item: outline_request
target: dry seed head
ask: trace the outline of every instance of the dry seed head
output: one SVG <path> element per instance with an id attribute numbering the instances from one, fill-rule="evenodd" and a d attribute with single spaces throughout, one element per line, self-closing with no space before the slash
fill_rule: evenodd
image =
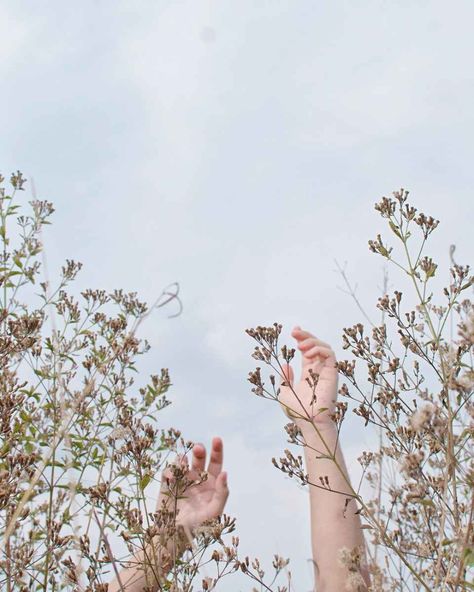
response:
<path id="1" fill-rule="evenodd" d="M 396 202 L 391 199 L 386 197 L 382 197 L 381 201 L 375 204 L 375 210 L 379 211 L 382 217 L 389 218 L 395 214 L 396 208 Z"/>
<path id="2" fill-rule="evenodd" d="M 417 409 L 413 414 L 410 419 L 410 424 L 415 432 L 419 432 L 423 430 L 431 420 L 435 411 L 434 404 L 428 403 Z"/>
<path id="3" fill-rule="evenodd" d="M 402 457 L 401 462 L 400 470 L 408 477 L 416 478 L 419 476 L 421 465 L 424 459 L 425 455 L 421 449 L 412 453 L 407 454 Z"/>
<path id="4" fill-rule="evenodd" d="M 463 344 L 471 348 L 474 343 L 474 305 L 466 316 L 464 320 L 459 324 L 458 329 L 458 333 L 461 338 Z"/>
<path id="5" fill-rule="evenodd" d="M 465 372 L 457 379 L 457 383 L 467 392 L 471 392 L 474 388 L 474 370 L 469 370 Z"/>
<path id="6" fill-rule="evenodd" d="M 289 563 L 289 559 L 286 559 L 278 555 L 274 555 L 274 558 L 272 564 L 275 570 L 280 570 L 286 567 Z"/>

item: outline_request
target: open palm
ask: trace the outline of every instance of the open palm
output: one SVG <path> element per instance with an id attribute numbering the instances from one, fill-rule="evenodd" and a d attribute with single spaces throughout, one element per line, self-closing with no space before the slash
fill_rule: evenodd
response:
<path id="1" fill-rule="evenodd" d="M 168 510 L 177 509 L 176 524 L 190 530 L 195 528 L 207 520 L 214 518 L 222 514 L 229 493 L 227 483 L 227 473 L 222 471 L 223 461 L 223 444 L 221 438 L 214 438 L 212 442 L 210 459 L 207 469 L 207 477 L 204 481 L 200 478 L 205 470 L 206 458 L 206 448 L 201 444 L 194 444 L 191 467 L 189 467 L 185 457 L 179 460 L 184 470 L 186 481 L 197 481 L 197 483 L 189 485 L 184 492 L 176 499 L 173 486 L 174 482 L 171 469 L 166 469 L 163 475 L 160 495 L 158 501 L 159 510 L 164 500 Z"/>

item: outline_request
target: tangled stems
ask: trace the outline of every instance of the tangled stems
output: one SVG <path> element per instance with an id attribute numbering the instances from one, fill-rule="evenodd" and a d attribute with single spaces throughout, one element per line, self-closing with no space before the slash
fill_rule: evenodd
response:
<path id="1" fill-rule="evenodd" d="M 37 199 L 22 202 L 26 180 L 19 171 L 10 178 L 10 188 L 0 174 L 0 323 L 3 329 L 0 338 L 0 562 L 0 587 L 21 592 L 106 592 L 115 576 L 119 592 L 130 592 L 130 582 L 122 578 L 123 571 L 132 565 L 133 581 L 141 577 L 148 589 L 187 592 L 197 588 L 201 570 L 210 565 L 216 572 L 201 579 L 201 590 L 214 590 L 223 577 L 239 571 L 274 590 L 274 579 L 268 585 L 264 570 L 254 571 L 248 558 L 241 559 L 237 550 L 239 537 L 227 538 L 235 530 L 235 520 L 222 514 L 194 534 L 193 542 L 182 539 L 179 529 L 179 505 L 197 484 L 180 475 L 173 506 L 150 512 L 149 498 L 169 460 L 179 452 L 189 453 L 192 446 L 177 429 L 161 427 L 161 411 L 170 404 L 167 395 L 172 383 L 166 367 L 138 384 L 137 359 L 149 351 L 149 344 L 137 334 L 152 311 L 177 304 L 177 314 L 182 310 L 178 283 L 168 285 L 149 308 L 133 293 L 87 289 L 79 293 L 71 286 L 81 269 L 80 263 L 67 259 L 57 278 L 50 281 L 42 248 L 42 233 L 54 210 L 51 203 Z M 283 562 L 280 558 L 274 566 L 275 575 L 281 574 Z M 278 585 L 277 592 L 286 592 L 289 588 Z"/>
<path id="2" fill-rule="evenodd" d="M 446 306 L 436 305 L 428 290 L 438 266 L 424 251 L 439 221 L 418 211 L 407 202 L 408 192 L 401 190 L 393 194 L 393 198 L 382 198 L 376 207 L 401 245 L 406 266 L 396 260 L 394 250 L 380 235 L 369 243 L 370 250 L 380 255 L 410 278 L 417 305 L 414 310 L 402 311 L 402 291 L 380 297 L 376 306 L 382 313 L 382 324 L 378 326 L 371 322 L 343 271 L 343 277 L 349 292 L 372 327 L 372 337 L 366 336 L 361 322 L 343 330 L 343 349 L 350 349 L 355 359 L 338 361 L 337 367 L 348 383 L 341 386 L 338 393 L 346 400 L 355 404 L 351 411 L 363 419 L 365 427 L 375 426 L 379 430 L 378 449 L 364 452 L 360 459 L 365 477 L 371 487 L 376 487 L 375 498 L 364 499 L 352 487 L 349 494 L 358 503 L 372 535 L 370 553 L 376 558 L 379 547 L 383 546 L 386 567 L 373 560 L 370 566 L 372 577 L 371 591 L 449 590 L 454 591 L 473 589 L 474 583 L 469 581 L 474 565 L 474 539 L 472 525 L 474 474 L 472 443 L 474 408 L 472 401 L 474 374 L 472 351 L 474 343 L 474 305 L 464 294 L 474 283 L 468 266 L 463 267 L 453 262 L 450 272 L 451 282 L 443 291 L 448 300 Z M 282 326 L 276 324 L 272 327 L 252 329 L 248 333 L 259 342 L 253 356 L 268 365 L 283 378 L 285 373 L 279 357 L 288 363 L 295 352 L 277 345 Z M 322 451 L 310 450 L 320 458 L 330 459 L 349 487 L 343 470 L 319 429 L 320 418 L 308 415 L 293 390 L 294 408 L 289 415 L 296 423 L 304 422 L 317 432 Z M 249 376 L 254 394 L 278 401 L 280 392 L 275 386 L 275 376 L 270 374 L 271 390 L 265 388 L 260 367 Z M 307 484 L 301 459 L 286 451 L 286 458 L 275 464 L 281 470 Z M 347 402 L 336 403 L 333 418 L 338 436 L 346 413 Z M 306 445 L 296 424 L 286 426 L 291 444 Z M 449 321 L 457 324 L 458 338 L 444 336 Z M 421 234 L 420 244 L 413 248 L 415 231 Z M 366 368 L 366 378 L 362 377 L 357 361 Z M 326 484 L 312 484 L 323 489 Z"/>

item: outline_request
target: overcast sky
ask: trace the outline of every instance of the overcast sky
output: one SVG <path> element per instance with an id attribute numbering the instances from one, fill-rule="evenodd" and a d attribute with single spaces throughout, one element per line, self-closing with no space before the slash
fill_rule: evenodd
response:
<path id="1" fill-rule="evenodd" d="M 246 378 L 254 363 L 250 356 L 254 346 L 243 330 L 256 324 L 283 323 L 286 337 L 294 323 L 303 325 L 330 342 L 341 355 L 341 329 L 362 319 L 352 299 L 341 291 L 335 261 L 343 262 L 363 304 L 377 317 L 375 306 L 382 282 L 383 262 L 368 251 L 367 241 L 383 229 L 373 205 L 376 200 L 401 186 L 410 189 L 414 205 L 442 221 L 430 252 L 447 265 L 449 244 L 456 243 L 459 263 L 473 261 L 472 208 L 474 122 L 473 35 L 474 8 L 471 1 L 306 0 L 168 1 L 161 0 L 50 2 L 0 1 L 0 164 L 4 175 L 18 168 L 34 180 L 39 197 L 53 201 L 58 211 L 45 239 L 52 271 L 67 257 L 85 263 L 77 286 L 133 289 L 151 303 L 168 283 L 179 281 L 184 309 L 182 316 L 170 320 L 161 309 L 141 329 L 153 346 L 143 367 L 147 373 L 170 367 L 174 406 L 163 414 L 162 423 L 182 428 L 187 437 L 207 443 L 214 434 L 225 438 L 231 495 L 227 511 L 237 516 L 243 553 L 256 554 L 269 563 L 274 551 L 291 557 L 296 591 L 311 589 L 310 554 L 307 493 L 272 467 L 270 460 L 287 446 L 282 428 L 286 420 L 275 405 L 252 397 Z M 351 472 L 356 475 L 355 456 L 371 438 L 351 419 L 344 435 Z M 231 579 L 220 589 L 235 592 L 237 583 Z"/>

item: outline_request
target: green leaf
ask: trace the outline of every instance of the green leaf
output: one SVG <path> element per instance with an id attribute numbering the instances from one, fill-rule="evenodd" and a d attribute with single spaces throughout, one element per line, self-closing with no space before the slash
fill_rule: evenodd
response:
<path id="1" fill-rule="evenodd" d="M 463 564 L 470 567 L 474 566 L 474 549 L 468 547 L 464 550 L 463 559 Z"/>
<path id="2" fill-rule="evenodd" d="M 64 462 L 56 461 L 51 460 L 46 463 L 46 466 L 62 468 L 65 468 Z"/>
<path id="3" fill-rule="evenodd" d="M 34 451 L 34 447 L 32 443 L 30 442 L 26 442 L 24 445 L 25 452 L 28 454 L 30 454 Z"/>
<path id="4" fill-rule="evenodd" d="M 413 500 L 425 506 L 435 507 L 435 505 L 433 501 L 428 499 L 421 499 L 417 500 Z"/>
<path id="5" fill-rule="evenodd" d="M 23 265 L 21 261 L 20 257 L 16 256 L 12 258 L 14 259 L 13 260 L 15 264 L 15 265 L 21 269 L 23 269 Z"/>
<path id="6" fill-rule="evenodd" d="M 49 378 L 49 375 L 47 373 L 40 371 L 42 370 L 35 369 L 34 371 L 36 375 L 40 377 L 45 379 Z"/>
<path id="7" fill-rule="evenodd" d="M 401 239 L 402 238 L 401 235 L 399 226 L 396 225 L 393 221 L 389 220 L 389 223 L 390 227 L 396 236 Z"/>
<path id="8" fill-rule="evenodd" d="M 26 412 L 26 411 L 22 409 L 20 412 L 20 417 L 24 422 L 28 422 L 30 420 L 31 416 L 31 415 Z"/>
<path id="9" fill-rule="evenodd" d="M 146 473 L 142 478 L 140 481 L 140 484 L 139 484 L 141 491 L 145 491 L 144 490 L 151 480 L 151 475 L 148 473 Z"/>

